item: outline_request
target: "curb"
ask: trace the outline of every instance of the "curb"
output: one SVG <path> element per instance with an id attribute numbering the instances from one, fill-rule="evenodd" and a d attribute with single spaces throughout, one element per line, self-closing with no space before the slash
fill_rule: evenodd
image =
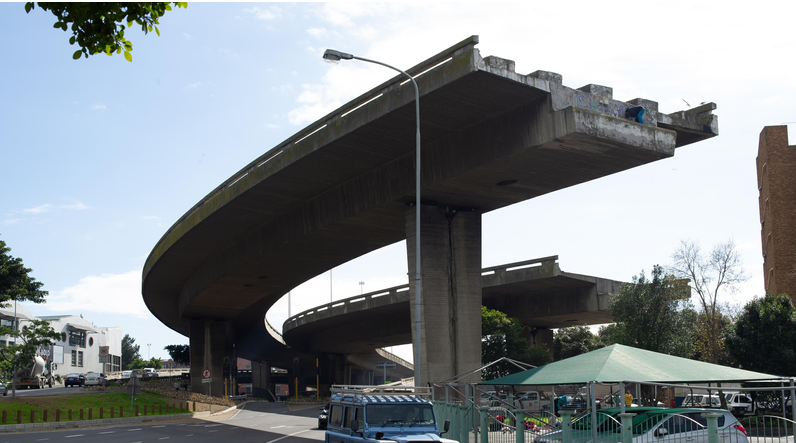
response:
<path id="1" fill-rule="evenodd" d="M 115 425 L 132 424 L 198 418 L 212 416 L 208 410 L 203 412 L 176 414 L 141 417 L 130 417 L 74 421 L 53 422 L 4 425 L 0 425 L 0 433 L 41 431 L 48 430 L 77 428 L 100 427 Z"/>

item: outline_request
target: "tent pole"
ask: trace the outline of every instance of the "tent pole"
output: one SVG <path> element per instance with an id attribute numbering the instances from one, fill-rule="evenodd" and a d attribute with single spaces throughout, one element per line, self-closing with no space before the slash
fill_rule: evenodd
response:
<path id="1" fill-rule="evenodd" d="M 620 413 L 625 413 L 625 386 L 624 382 L 620 382 L 619 385 L 619 397 L 620 409 Z"/>
<path id="2" fill-rule="evenodd" d="M 596 383 L 597 382 L 593 381 L 588 383 L 588 392 L 590 401 L 591 413 L 591 426 L 592 442 L 598 442 L 597 435 L 596 398 Z"/>

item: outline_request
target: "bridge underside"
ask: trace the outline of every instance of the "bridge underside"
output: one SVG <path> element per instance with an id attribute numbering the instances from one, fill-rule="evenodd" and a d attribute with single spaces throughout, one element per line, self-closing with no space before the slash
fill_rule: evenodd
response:
<path id="1" fill-rule="evenodd" d="M 408 234 L 407 205 L 414 201 L 414 93 L 397 77 L 341 108 L 251 163 L 195 206 L 168 231 L 153 250 L 144 267 L 142 290 L 145 304 L 164 324 L 185 335 L 208 337 L 209 331 L 223 331 L 225 349 L 236 343 L 238 355 L 257 361 L 266 356 L 272 361 L 292 358 L 292 352 L 268 332 L 264 317 L 268 309 L 292 288 L 319 274 L 366 253 L 407 238 Z M 495 57 L 482 58 L 474 46 L 478 39 L 470 39 L 407 71 L 414 75 L 446 59 L 451 59 L 419 77 L 422 129 L 422 196 L 426 206 L 447 212 L 453 209 L 478 216 L 492 210 L 674 155 L 674 148 L 717 135 L 717 121 L 709 109 L 664 115 L 657 112 L 657 103 L 636 98 L 630 102 L 647 107 L 644 125 L 621 118 L 629 104 L 613 99 L 610 88 L 590 84 L 577 90 L 562 86 L 561 76 L 543 70 L 527 75 L 515 74 L 513 62 Z M 466 281 L 481 269 L 473 254 L 456 277 Z M 463 246 L 480 242 L 480 234 L 469 228 Z M 201 365 L 192 365 L 192 374 L 198 382 Z M 462 345 L 477 353 L 478 341 Z M 220 353 L 208 349 L 203 359 Z M 433 286 L 434 278 L 423 282 Z"/>

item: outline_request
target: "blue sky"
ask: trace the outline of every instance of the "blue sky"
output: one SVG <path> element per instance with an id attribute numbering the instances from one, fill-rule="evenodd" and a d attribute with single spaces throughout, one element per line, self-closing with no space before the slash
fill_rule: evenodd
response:
<path id="1" fill-rule="evenodd" d="M 161 21 L 161 37 L 132 30 L 126 36 L 134 43 L 133 62 L 102 55 L 74 61 L 67 33 L 51 28 L 56 17 L 37 9 L 25 15 L 23 3 L 0 3 L 0 236 L 51 293 L 47 305 L 26 305 L 35 315 L 80 314 L 98 326 L 120 326 L 142 345 L 142 356 L 166 357 L 164 345 L 188 342 L 150 316 L 140 297 L 142 263 L 161 236 L 185 211 L 243 166 L 315 120 L 394 75 L 389 69 L 357 62 L 328 65 L 320 57 L 327 46 L 407 69 L 472 34 L 480 34 L 480 54 L 513 59 L 519 73 L 547 70 L 562 73 L 565 85 L 576 88 L 591 83 L 613 87 L 617 99 L 642 97 L 658 101 L 662 112 L 671 113 L 705 101 L 717 102 L 721 136 L 679 149 L 675 157 L 484 215 L 483 266 L 558 254 L 562 270 L 626 281 L 657 263 L 667 264 L 680 239 L 698 240 L 706 251 L 719 242 L 734 239 L 751 280 L 737 293 L 724 299 L 737 304 L 763 293 L 762 267 L 755 162 L 759 134 L 764 126 L 796 121 L 792 19 L 796 10 L 793 2 L 756 2 L 754 8 L 719 8 L 708 2 L 658 2 L 527 2 L 523 4 L 352 3 L 190 3 L 188 9 L 171 11 Z M 368 291 L 406 282 L 405 246 L 402 242 L 333 270 L 332 297 L 339 298 Z M 292 292 L 292 314 L 329 300 L 330 280 L 328 272 Z M 280 325 L 288 313 L 285 300 L 267 315 L 272 324 Z"/>

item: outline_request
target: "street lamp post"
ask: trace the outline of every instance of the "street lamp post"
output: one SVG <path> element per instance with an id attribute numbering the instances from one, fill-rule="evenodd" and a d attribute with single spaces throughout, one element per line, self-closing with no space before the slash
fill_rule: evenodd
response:
<path id="1" fill-rule="evenodd" d="M 415 377 L 416 384 L 419 379 L 421 355 L 420 357 L 421 311 L 421 254 L 420 227 L 421 215 L 420 211 L 421 150 L 420 123 L 419 90 L 418 86 L 414 78 L 405 72 L 399 69 L 384 63 L 373 60 L 367 59 L 331 49 L 327 49 L 324 53 L 323 57 L 327 62 L 337 63 L 341 60 L 349 60 L 353 59 L 376 64 L 389 68 L 402 74 L 410 80 L 415 90 L 416 118 L 416 196 L 415 201 L 416 217 L 415 222 L 416 234 L 416 264 L 415 287 L 415 324 L 414 355 Z"/>

